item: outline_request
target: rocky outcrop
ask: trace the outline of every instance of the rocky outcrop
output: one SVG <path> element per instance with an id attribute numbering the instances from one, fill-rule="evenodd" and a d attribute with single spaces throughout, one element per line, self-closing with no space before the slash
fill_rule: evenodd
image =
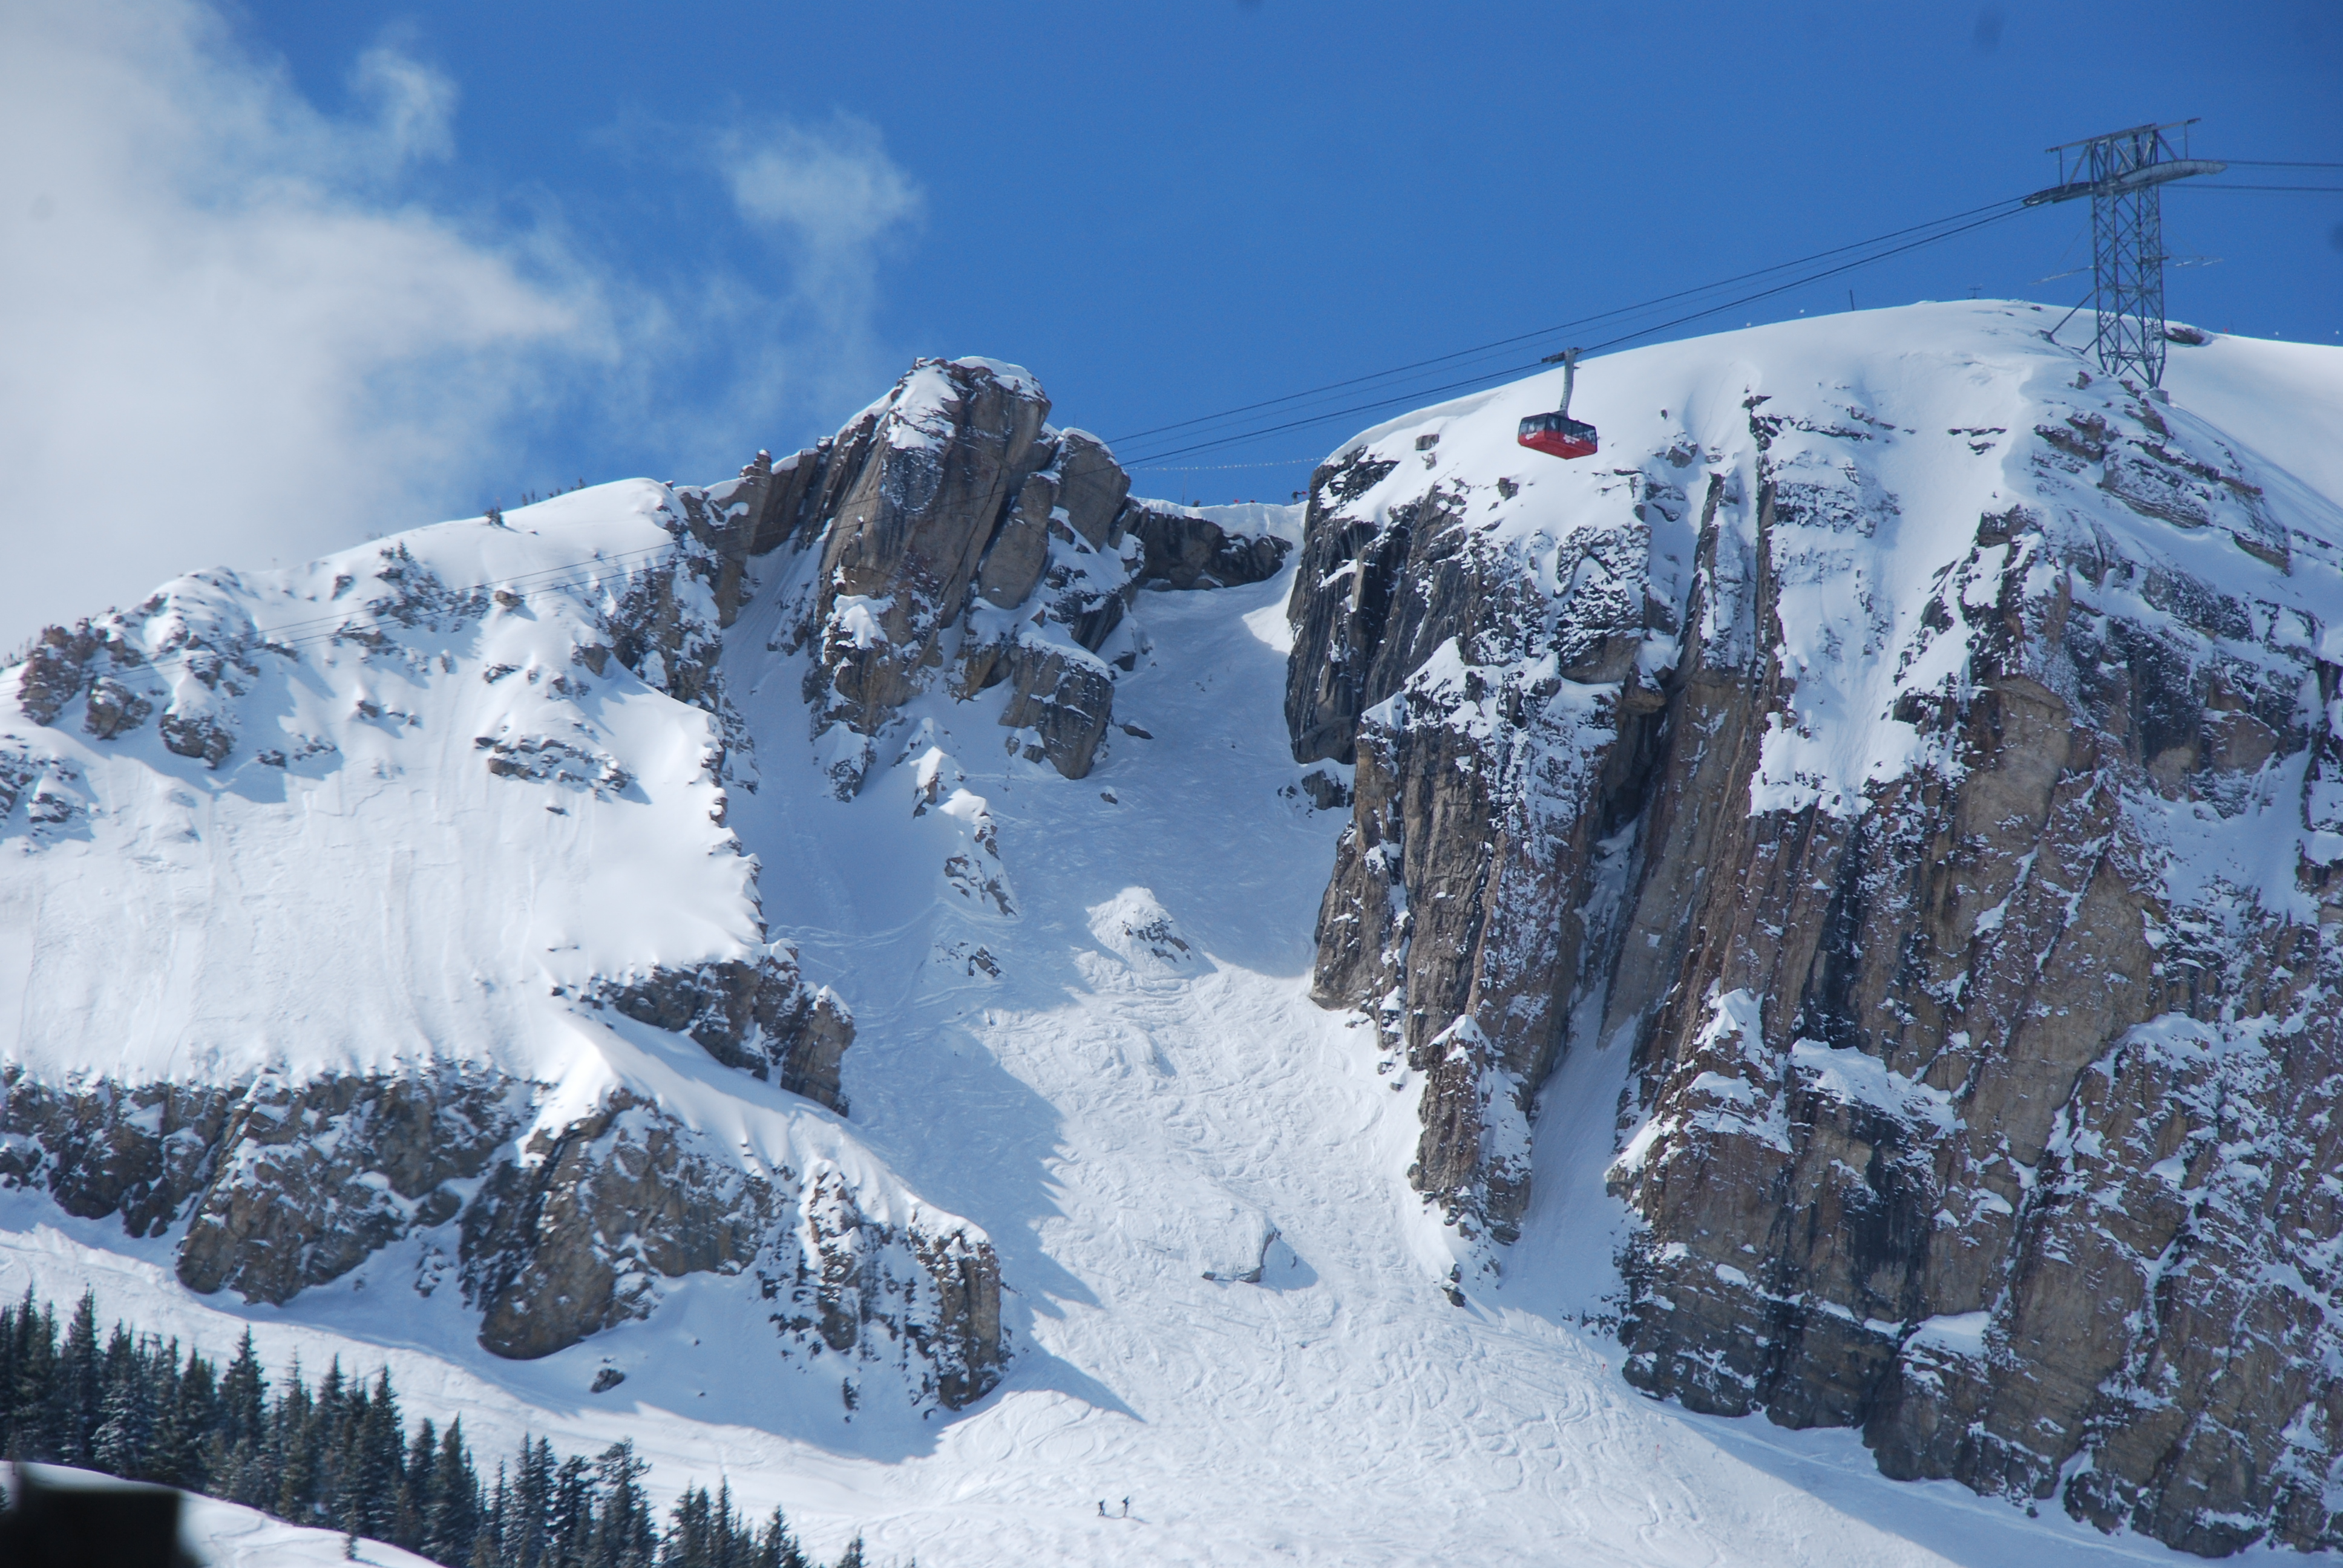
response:
<path id="1" fill-rule="evenodd" d="M 1124 527 L 1141 540 L 1144 552 L 1140 571 L 1141 587 L 1179 589 L 1239 586 L 1266 580 L 1277 575 L 1292 548 L 1289 541 L 1269 536 L 1234 534 L 1192 508 L 1172 508 L 1162 503 L 1137 503 L 1124 514 Z"/>
<path id="2" fill-rule="evenodd" d="M 232 1287 L 247 1300 L 284 1303 L 304 1288 L 337 1279 L 411 1229 L 447 1221 L 461 1205 L 454 1183 L 477 1176 L 493 1151 L 512 1134 L 518 1112 L 494 1081 L 447 1068 L 429 1075 L 325 1075 L 297 1083 L 266 1076 L 241 1089 L 98 1081 L 64 1089 L 41 1084 L 15 1069 L 0 1092 L 0 1183 L 45 1190 L 67 1211 L 89 1220 L 117 1216 L 132 1236 L 159 1236 L 184 1223 L 177 1264 L 181 1281 L 204 1293 Z"/>
<path id="3" fill-rule="evenodd" d="M 601 980 L 584 993 L 590 1005 L 608 1007 L 653 1027 L 689 1036 L 719 1060 L 846 1114 L 849 1108 L 839 1085 L 841 1059 L 854 1038 L 854 1023 L 841 1000 L 827 987 L 809 987 L 800 977 L 793 951 L 778 945 L 756 962 L 721 960 L 675 969 L 655 968 L 643 979 Z"/>
<path id="4" fill-rule="evenodd" d="M 462 1184 L 478 1176 L 512 1133 L 526 1104 L 503 1080 L 445 1069 L 433 1073 L 382 1077 L 326 1076 L 297 1084 L 265 1077 L 239 1096 L 208 1161 L 210 1181 L 194 1200 L 176 1260 L 180 1282 L 203 1294 L 231 1288 L 246 1300 L 284 1304 L 304 1289 L 339 1279 L 392 1241 L 452 1220 L 463 1206 Z"/>
<path id="5" fill-rule="evenodd" d="M 295 642 L 272 641 L 225 592 L 240 587 L 231 573 L 197 573 L 178 580 L 132 609 L 42 632 L 15 678 L 17 709 L 35 725 L 70 724 L 78 700 L 80 730 L 99 740 L 120 741 L 154 722 L 163 749 L 217 770 L 231 758 L 263 655 L 298 662 L 301 643 L 324 641 L 395 668 L 417 668 L 421 656 L 396 643 L 395 630 L 453 631 L 491 615 L 520 609 L 526 596 L 486 584 L 449 584 L 400 544 L 382 547 L 363 578 L 353 573 L 336 579 L 334 612 L 301 626 Z M 685 488 L 665 519 L 678 549 L 608 573 L 592 631 L 571 650 L 578 669 L 599 676 L 613 658 L 656 689 L 709 712 L 721 724 L 726 742 L 708 759 L 711 776 L 725 778 L 730 752 L 745 749 L 745 727 L 724 697 L 719 671 L 720 629 L 738 611 L 749 531 L 716 521 L 704 490 Z M 622 793 L 629 779 L 608 759 L 559 737 L 503 733 L 477 738 L 490 773 L 536 782 L 558 781 Z M 384 720 L 380 704 L 360 699 L 360 716 Z M 279 766 L 286 752 L 269 748 L 260 759 Z M 577 695 L 558 678 L 550 686 L 556 696 Z M 486 672 L 492 682 L 511 672 L 498 666 Z"/>
<path id="6" fill-rule="evenodd" d="M 47 726 L 94 679 L 91 664 L 100 651 L 110 652 L 116 665 L 143 662 L 122 638 L 118 627 L 95 627 L 85 619 L 70 629 L 52 625 L 40 632 L 17 671 L 16 699 L 22 711 L 35 724 Z"/>
<path id="7" fill-rule="evenodd" d="M 530 1127 L 542 1091 L 490 1070 L 441 1064 L 423 1072 L 260 1079 L 241 1090 L 99 1083 L 60 1091 L 15 1073 L 0 1088 L 0 1183 L 46 1190 L 66 1211 L 87 1220 L 117 1216 L 131 1235 L 179 1234 L 176 1274 L 189 1289 L 278 1304 L 345 1276 L 403 1237 L 427 1238 L 421 1289 L 433 1288 L 444 1254 L 455 1253 L 467 1299 L 481 1312 L 481 1344 L 501 1356 L 537 1358 L 652 1312 L 664 1282 L 694 1273 L 752 1274 L 788 1356 L 835 1355 L 901 1375 L 914 1402 L 960 1408 L 996 1384 L 1006 1359 L 997 1260 L 988 1240 L 965 1223 L 911 1204 L 909 1218 L 883 1222 L 863 1212 L 869 1197 L 836 1168 L 753 1167 L 639 1097 L 619 1090 L 582 1118 L 557 1128 Z M 806 1033 L 823 1029 L 827 998 L 802 999 Z"/>
<path id="8" fill-rule="evenodd" d="M 531 1134 L 518 1161 L 498 1166 L 462 1221 L 463 1283 L 483 1312 L 482 1344 L 499 1354 L 526 1359 L 548 1354 L 618 1322 L 649 1315 L 661 1281 L 698 1272 L 753 1275 L 788 1353 L 890 1365 L 911 1380 L 914 1402 L 961 1408 L 997 1383 L 1003 1357 L 998 1264 L 989 1242 L 964 1224 L 920 1213 L 906 1224 L 880 1223 L 861 1211 L 854 1188 L 838 1171 L 752 1170 L 644 1101 L 621 1092 L 571 1125 Z"/>
<path id="9" fill-rule="evenodd" d="M 255 670 L 247 656 L 254 638 L 249 626 L 222 628 L 186 615 L 165 594 L 126 615 L 118 612 L 70 629 L 51 626 L 42 632 L 17 674 L 16 698 L 19 709 L 36 725 L 50 725 L 76 698 L 83 698 L 81 729 L 99 740 L 114 740 L 142 728 L 162 701 L 167 703 L 158 727 L 166 749 L 216 768 L 233 748 L 233 734 L 216 697 L 225 678 L 229 698 L 238 695 Z"/>
<path id="10" fill-rule="evenodd" d="M 1406 430 L 1351 451 L 1313 477 L 1286 708 L 1297 759 L 1356 760 L 1356 802 L 1319 921 L 1318 996 L 1370 1011 L 1419 1080 L 1423 1133 L 1412 1175 L 1493 1277 L 1525 1206 L 1530 1109 L 1565 1051 L 1623 1050 L 1634 1060 L 1612 1186 L 1634 1216 L 1622 1307 L 1631 1382 L 1702 1410 L 1860 1428 L 1889 1474 L 1948 1477 L 2209 1553 L 2267 1537 L 2307 1548 L 2343 1544 L 2332 1479 L 2343 1470 L 2333 1122 L 2343 1065 L 2343 879 L 2334 878 L 2338 675 L 2299 546 L 2237 453 L 2146 398 L 2064 372 L 2002 467 L 2004 494 L 1950 535 L 1932 497 L 1889 488 L 1874 454 L 1939 437 L 1855 405 L 1748 398 L 1740 436 L 1707 448 L 1684 436 L 1611 465 L 1575 515 L 1523 521 L 1513 477 L 1404 470 Z M 1964 425 L 1949 434 L 1982 456 L 2007 431 Z"/>
<path id="11" fill-rule="evenodd" d="M 728 625 L 745 578 L 736 561 L 783 552 L 781 566 L 759 570 L 786 583 L 780 651 L 808 655 L 802 683 L 822 764 L 841 798 L 861 790 L 879 758 L 878 738 L 898 723 L 907 703 L 932 689 L 970 701 L 1006 683 L 1000 712 L 1007 749 L 1076 779 L 1086 775 L 1109 732 L 1116 674 L 1134 667 L 1140 644 L 1126 618 L 1141 584 L 1187 588 L 1262 580 L 1280 568 L 1284 542 L 1229 532 L 1200 516 L 1129 498 L 1130 479 L 1103 442 L 1083 431 L 1050 427 L 1048 397 L 1025 371 L 985 359 L 920 360 L 890 394 L 826 441 L 779 461 L 760 452 L 738 479 L 702 490 L 679 489 L 693 535 L 721 559 L 709 579 Z"/>
<path id="12" fill-rule="evenodd" d="M 45 1191 L 69 1213 L 86 1220 L 118 1215 L 130 1236 L 162 1235 L 208 1185 L 237 1096 L 232 1090 L 155 1083 L 129 1087 L 108 1082 L 66 1087 L 45 1086 L 13 1065 L 0 1080 L 0 1185 Z"/>
<path id="13" fill-rule="evenodd" d="M 1297 760 L 1355 762 L 1353 823 L 1342 835 L 1319 920 L 1314 992 L 1322 1002 L 1374 1010 L 1392 1046 L 1424 1081 L 1422 1134 L 1411 1179 L 1469 1234 L 1510 1241 L 1527 1197 L 1527 1099 L 1554 1064 L 1573 985 L 1600 966 L 1585 913 L 1612 859 L 1602 849 L 1630 810 L 1661 702 L 1634 669 L 1645 611 L 1641 578 L 1648 536 L 1632 526 L 1587 538 L 1587 567 L 1554 604 L 1513 539 L 1466 527 L 1467 491 L 1439 486 L 1369 522 L 1343 509 L 1392 473 L 1393 466 L 1355 453 L 1314 475 L 1308 535 L 1290 615 L 1296 629 L 1286 709 Z"/>
<path id="14" fill-rule="evenodd" d="M 925 683 L 924 672 L 944 662 L 946 637 L 955 626 L 998 522 L 1049 454 L 1040 441 L 1049 406 L 1037 387 L 1022 376 L 1001 377 L 990 366 L 924 361 L 862 419 L 875 423 L 875 436 L 865 443 L 849 429 L 839 444 L 867 448 L 869 454 L 820 534 L 808 625 L 816 655 L 806 676 L 806 696 L 818 732 L 839 727 L 863 738 L 875 735 Z"/>
<path id="15" fill-rule="evenodd" d="M 2188 828 L 2262 816 L 2280 834 L 2315 803 L 2307 764 L 2332 743 L 2300 694 L 2332 687 L 2308 618 L 2115 550 L 2020 508 L 1987 517 L 1923 613 L 1928 635 L 1965 644 L 1962 678 L 1902 699 L 1931 757 L 1855 802 L 1736 813 L 1729 803 L 1767 794 L 1766 736 L 1795 711 L 1773 604 L 1781 561 L 1831 523 L 1819 497 L 1767 467 L 1759 492 L 1755 655 L 1723 668 L 1695 646 L 1684 730 L 1715 738 L 1664 774 L 1654 808 L 1681 826 L 1683 849 L 1660 841 L 1624 945 L 1669 955 L 1612 997 L 1613 1021 L 1646 1017 L 1639 1088 L 1651 1119 L 1615 1178 L 1650 1223 L 1630 1259 L 1629 1376 L 1705 1409 L 1766 1408 L 1792 1424 L 1860 1424 L 1891 1474 L 1957 1476 L 2202 1552 L 2227 1552 L 2269 1531 L 2306 1546 L 2338 1539 L 2298 1477 L 2343 1453 L 2328 1409 L 2343 1390 L 2309 1367 L 2328 1352 L 2299 1286 L 2247 1283 L 2291 1276 L 2323 1292 L 2337 1216 L 2306 1175 L 2333 1158 L 2320 1081 L 2343 1051 L 2321 1000 L 2338 975 L 2320 928 L 2234 885 L 2197 881 Z M 2236 543 L 2275 566 L 2270 528 L 2241 485 Z M 2055 499 L 2084 465 L 2046 442 L 2038 487 Z M 2329 909 L 2323 867 L 2288 867 L 2303 903 Z M 2195 476 L 2165 455 L 2155 495 L 2167 498 Z M 2170 503 L 2104 484 L 2144 516 L 2167 518 Z M 2140 427 L 2163 423 L 2144 401 L 2128 411 Z M 1701 877 L 1689 854 L 1736 874 Z"/>

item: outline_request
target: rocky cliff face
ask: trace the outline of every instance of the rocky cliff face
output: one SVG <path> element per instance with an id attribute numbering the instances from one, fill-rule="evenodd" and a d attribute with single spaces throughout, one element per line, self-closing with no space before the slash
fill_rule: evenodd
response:
<path id="1" fill-rule="evenodd" d="M 605 1097 L 582 1119 L 548 1121 L 545 1093 L 505 1076 L 441 1063 L 430 1071 L 386 1076 L 263 1077 L 243 1089 L 101 1084 L 57 1091 L 16 1072 L 0 1095 L 0 1180 L 47 1190 L 66 1211 L 86 1220 L 117 1217 L 133 1235 L 179 1232 L 177 1276 L 191 1290 L 280 1304 L 345 1276 L 390 1243 L 412 1239 L 418 1250 L 417 1286 L 428 1295 L 449 1271 L 482 1316 L 481 1343 L 500 1355 L 533 1359 L 654 1310 L 664 1282 L 699 1272 L 749 1275 L 772 1313 L 783 1354 L 882 1365 L 905 1378 L 914 1400 L 960 1408 L 997 1382 L 1005 1351 L 999 1320 L 999 1267 L 987 1241 L 962 1222 L 922 1209 L 891 1221 L 865 1215 L 854 1183 L 831 1164 L 753 1171 L 669 1111 L 624 1090 Z"/>
<path id="2" fill-rule="evenodd" d="M 1859 1428 L 1890 1474 L 1949 1477 L 2210 1553 L 2268 1536 L 2306 1548 L 2342 1543 L 2343 1382 L 2336 1377 L 2338 984 L 2343 978 L 2338 633 L 2343 512 L 2179 407 L 2099 380 L 2034 333 L 2031 311 L 1939 307 L 1952 346 L 1821 341 L 1845 327 L 1783 328 L 1604 361 L 1585 379 L 1605 451 L 1569 467 L 1509 447 L 1538 385 L 1465 400 L 1369 434 L 1313 477 L 1286 707 L 1297 759 L 1354 764 L 1356 801 L 1319 922 L 1319 998 L 1371 1011 L 1418 1083 L 1423 1129 L 1412 1176 L 1493 1279 L 1526 1208 L 1531 1115 L 1564 1052 L 1631 1056 L 1612 1187 L 1634 1215 L 1619 1323 L 1637 1384 L 1702 1410 Z"/>
<path id="3" fill-rule="evenodd" d="M 802 681 L 813 728 L 841 798 L 861 789 L 878 756 L 877 741 L 915 697 L 940 687 L 964 700 L 1005 684 L 998 721 L 1011 731 L 1006 746 L 1074 779 L 1086 775 L 1111 724 L 1114 677 L 1131 668 L 1140 647 L 1125 619 L 1135 592 L 1146 583 L 1185 588 L 1264 580 L 1282 567 L 1283 540 L 1232 538 L 1209 520 L 1129 500 L 1130 477 L 1094 436 L 1048 426 L 1049 399 L 1030 375 L 990 360 L 921 361 L 890 393 L 827 442 L 777 463 L 762 453 L 737 486 L 709 493 L 709 507 L 731 509 L 753 555 L 791 547 L 800 558 L 784 590 L 791 597 L 783 647 L 811 652 Z"/>
<path id="4" fill-rule="evenodd" d="M 712 487 L 624 484 L 403 536 L 284 574 L 195 574 L 133 608 L 45 632 L 0 688 L 0 1180 L 143 1237 L 174 1237 L 180 1281 L 282 1305 L 403 1246 L 419 1291 L 458 1290 L 496 1354 L 543 1357 L 653 1312 L 670 1280 L 733 1275 L 767 1304 L 781 1354 L 900 1380 L 912 1402 L 963 1407 L 997 1384 L 1009 1354 L 998 1260 L 981 1231 L 920 1201 L 840 1124 L 854 1022 L 846 999 L 802 976 L 797 950 L 765 930 L 755 864 L 727 823 L 733 795 L 760 789 L 758 726 L 727 689 L 725 657 L 757 595 L 780 607 L 772 655 L 799 659 L 816 762 L 838 793 L 858 789 L 915 699 L 994 705 L 1010 749 L 1080 778 L 1106 735 L 1115 678 L 1143 645 L 1128 612 L 1141 586 L 1195 588 L 1272 576 L 1286 547 L 1129 498 L 1129 477 L 1095 437 L 1051 427 L 1041 387 L 1011 366 L 927 360 L 830 441 Z M 917 815 L 952 824 L 941 894 L 993 918 L 1016 918 L 990 815 L 940 749 L 905 745 Z M 767 724 L 766 753 L 799 749 Z"/>
<path id="5" fill-rule="evenodd" d="M 997 1383 L 1004 1359 L 998 1261 L 989 1242 L 964 1223 L 918 1209 L 894 1223 L 865 1214 L 853 1182 L 836 1168 L 744 1170 L 729 1151 L 653 1104 L 624 1092 L 607 1097 L 587 1116 L 558 1127 L 541 1126 L 522 1143 L 522 1158 L 499 1164 L 461 1219 L 461 1282 L 484 1312 L 482 1344 L 504 1356 L 546 1355 L 656 1307 L 659 1281 L 699 1272 L 750 1276 L 788 1353 L 889 1366 L 910 1382 L 912 1400 L 960 1409 Z"/>

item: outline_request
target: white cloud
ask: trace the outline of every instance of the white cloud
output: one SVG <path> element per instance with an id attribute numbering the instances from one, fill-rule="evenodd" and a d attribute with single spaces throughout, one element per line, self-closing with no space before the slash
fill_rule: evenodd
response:
<path id="1" fill-rule="evenodd" d="M 880 260 L 915 230 L 924 211 L 924 195 L 912 177 L 891 160 L 875 126 L 842 115 L 820 130 L 777 123 L 734 128 L 714 141 L 715 160 L 742 218 L 774 240 L 790 265 L 794 279 L 787 303 L 799 316 L 807 344 L 780 358 L 809 365 L 831 399 L 845 394 L 845 383 L 864 385 L 886 372 L 870 338 Z M 767 373 L 782 374 L 777 363 Z"/>
<path id="2" fill-rule="evenodd" d="M 888 157 L 875 127 L 843 116 L 825 133 L 779 124 L 755 132 L 736 131 L 719 139 L 719 159 L 740 211 L 749 221 L 793 236 L 823 273 L 867 266 L 879 244 L 922 212 L 923 196 L 912 180 Z"/>
<path id="3" fill-rule="evenodd" d="M 598 288 L 558 256 L 486 245 L 427 212 L 364 196 L 386 168 L 446 150 L 453 90 L 441 77 L 386 47 L 366 56 L 355 82 L 377 114 L 357 124 L 322 117 L 270 70 L 236 53 L 213 14 L 186 0 L 17 0 L 0 14 L 0 475 L 7 498 L 0 521 L 0 648 L 41 624 L 134 598 L 175 572 L 225 558 L 247 566 L 307 556 L 369 531 L 418 521 L 417 497 L 446 492 L 447 473 L 476 471 L 548 364 L 608 357 L 617 344 Z"/>
<path id="4" fill-rule="evenodd" d="M 394 167 L 410 160 L 440 159 L 452 156 L 454 146 L 451 123 L 457 101 L 456 86 L 442 75 L 387 43 L 362 53 L 352 75 L 357 93 L 374 106 L 383 149 Z"/>
<path id="5" fill-rule="evenodd" d="M 135 600 L 176 572 L 216 562 L 262 568 L 483 503 L 534 473 L 533 447 L 558 412 L 562 433 L 623 432 L 683 473 L 772 437 L 780 412 L 861 402 L 896 365 L 870 345 L 878 258 L 918 217 L 921 195 L 866 126 L 847 120 L 813 133 L 779 126 L 697 139 L 714 157 L 696 166 L 734 198 L 711 222 L 743 222 L 780 248 L 783 283 L 753 282 L 713 264 L 657 291 L 586 253 L 550 218 L 490 234 L 417 201 L 402 173 L 454 156 L 455 85 L 389 41 L 361 55 L 349 80 L 360 114 L 341 119 L 318 112 L 276 67 L 244 50 L 206 0 L 7 0 L 0 11 L 0 658 L 42 624 Z M 616 457 L 586 472 L 614 478 Z"/>

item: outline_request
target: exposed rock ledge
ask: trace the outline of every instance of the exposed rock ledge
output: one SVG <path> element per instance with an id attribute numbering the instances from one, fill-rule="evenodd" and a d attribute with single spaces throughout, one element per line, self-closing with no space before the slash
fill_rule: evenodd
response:
<path id="1" fill-rule="evenodd" d="M 118 1216 L 132 1235 L 165 1235 L 178 1226 L 177 1276 L 189 1289 L 278 1303 L 341 1277 L 402 1237 L 424 1240 L 424 1291 L 453 1256 L 466 1301 L 482 1313 L 481 1344 L 501 1356 L 538 1358 L 651 1311 L 663 1282 L 696 1272 L 753 1275 L 784 1355 L 832 1355 L 900 1370 L 914 1400 L 961 1408 L 997 1383 L 1005 1357 L 998 1262 L 989 1241 L 967 1223 L 917 1207 L 909 1222 L 881 1223 L 865 1215 L 854 1187 L 835 1168 L 759 1170 L 624 1091 L 565 1126 L 537 1125 L 538 1090 L 489 1072 L 442 1064 L 425 1073 L 259 1080 L 242 1089 L 96 1083 L 59 1091 L 13 1074 L 0 1088 L 0 1181 L 45 1190 L 67 1211 L 88 1220 Z"/>

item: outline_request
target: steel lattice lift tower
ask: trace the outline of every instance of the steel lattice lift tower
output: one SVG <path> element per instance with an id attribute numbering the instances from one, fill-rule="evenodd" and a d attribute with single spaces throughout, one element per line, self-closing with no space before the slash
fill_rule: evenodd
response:
<path id="1" fill-rule="evenodd" d="M 2192 121 L 2141 126 L 2046 149 L 2059 158 L 2059 183 L 2025 198 L 2029 207 L 2089 196 L 2092 202 L 2094 306 L 2097 316 L 2095 347 L 2101 367 L 2112 377 L 2132 368 L 2151 388 L 2160 385 L 2167 347 L 2160 201 L 2161 186 L 2177 179 L 2223 172 L 2227 164 L 2186 156 L 2185 129 Z M 2184 129 L 2184 150 L 2176 154 L 2165 132 Z"/>

